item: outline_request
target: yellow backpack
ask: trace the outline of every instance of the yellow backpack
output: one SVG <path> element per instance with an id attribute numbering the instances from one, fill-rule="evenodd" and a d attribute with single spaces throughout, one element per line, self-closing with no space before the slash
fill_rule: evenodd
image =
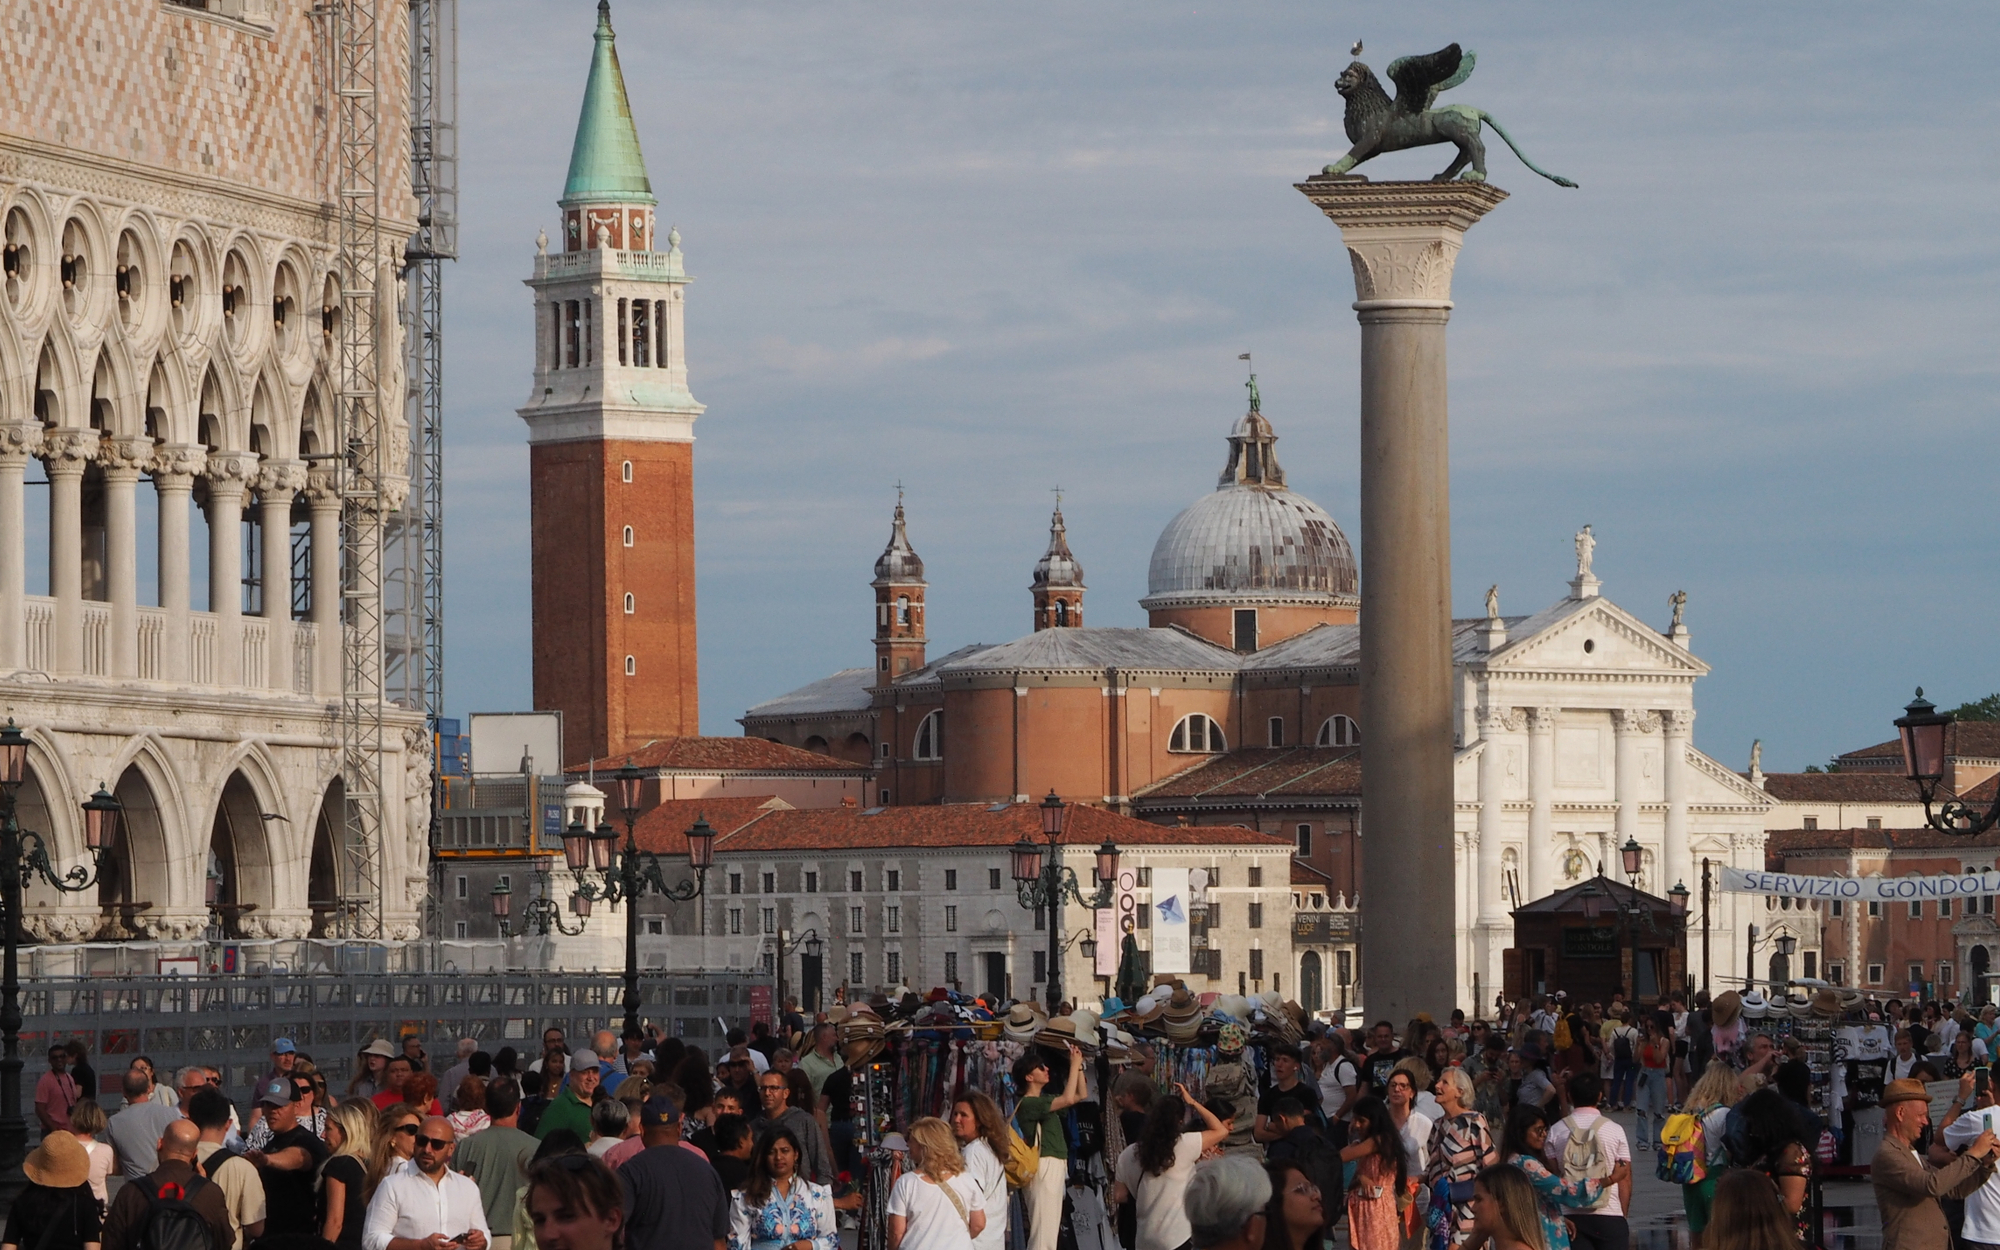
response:
<path id="1" fill-rule="evenodd" d="M 1553 1045 L 1556 1050 L 1560 1051 L 1569 1049 L 1574 1044 L 1569 1023 L 1570 1018 L 1567 1014 L 1558 1017 L 1556 1028 L 1553 1037 Z"/>

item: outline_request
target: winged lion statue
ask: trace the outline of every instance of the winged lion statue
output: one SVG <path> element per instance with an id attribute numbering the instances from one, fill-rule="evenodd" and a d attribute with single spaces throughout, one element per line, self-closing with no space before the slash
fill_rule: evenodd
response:
<path id="1" fill-rule="evenodd" d="M 1482 122 L 1491 126 L 1529 169 L 1561 186 L 1575 188 L 1579 184 L 1534 165 L 1492 115 L 1470 105 L 1433 106 L 1440 93 L 1466 82 L 1475 67 L 1477 53 L 1453 43 L 1432 54 L 1396 58 L 1386 69 L 1398 92 L 1392 101 L 1373 71 L 1361 61 L 1353 61 L 1336 79 L 1336 89 L 1346 102 L 1344 128 L 1353 146 L 1343 158 L 1324 169 L 1327 175 L 1341 175 L 1379 154 L 1448 142 L 1459 149 L 1456 159 L 1432 181 L 1447 181 L 1460 176 L 1469 181 L 1486 181 L 1485 148 L 1481 136 Z"/>

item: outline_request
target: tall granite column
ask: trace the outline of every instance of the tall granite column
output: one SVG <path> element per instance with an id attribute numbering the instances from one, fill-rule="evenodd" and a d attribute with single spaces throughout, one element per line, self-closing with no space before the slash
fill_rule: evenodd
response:
<path id="1" fill-rule="evenodd" d="M 1369 796 L 1363 854 L 1362 986 L 1372 1018 L 1407 1019 L 1422 1011 L 1447 1012 L 1455 1006 L 1458 965 L 1453 916 L 1423 901 L 1452 898 L 1454 808 L 1446 330 L 1453 268 L 1465 231 L 1507 196 L 1489 183 L 1373 183 L 1353 177 L 1319 177 L 1297 187 L 1339 227 L 1352 264 L 1361 332 L 1361 563 L 1366 575 L 1360 662 L 1363 767 Z"/>
<path id="2" fill-rule="evenodd" d="M 84 672 L 82 536 L 82 482 L 87 463 L 95 457 L 100 435 L 97 430 L 48 430 L 43 437 L 43 454 L 49 482 L 50 587 L 54 602 L 54 672 L 64 676 Z"/>
<path id="3" fill-rule="evenodd" d="M 157 500 L 158 584 L 159 602 L 166 618 L 160 680 L 185 684 L 191 676 L 191 499 L 194 479 L 206 466 L 206 450 L 194 444 L 166 444 L 156 451 L 152 471 Z"/>
<path id="4" fill-rule="evenodd" d="M 27 461 L 40 449 L 43 428 L 37 423 L 9 422 L 0 425 L 0 672 L 25 667 L 27 656 L 25 633 L 26 580 L 26 540 L 25 473 Z"/>

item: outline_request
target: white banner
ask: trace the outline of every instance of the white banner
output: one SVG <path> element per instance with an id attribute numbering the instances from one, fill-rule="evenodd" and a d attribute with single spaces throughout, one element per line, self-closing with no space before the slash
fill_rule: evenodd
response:
<path id="1" fill-rule="evenodd" d="M 1152 871 L 1151 917 L 1153 973 L 1191 973 L 1189 912 L 1190 908 L 1189 870 L 1155 867 Z"/>
<path id="2" fill-rule="evenodd" d="M 1136 902 L 1133 890 L 1136 884 L 1136 869 L 1122 867 L 1118 874 L 1112 906 L 1096 912 L 1096 930 L 1097 954 L 1095 962 L 1095 975 L 1102 977 L 1116 977 L 1121 960 L 1123 935 L 1126 931 L 1125 922 L 1133 918 Z"/>
<path id="3" fill-rule="evenodd" d="M 1948 875 L 1847 878 L 1751 871 L 1722 867 L 1722 891 L 1810 899 L 1855 900 L 1881 902 L 2000 895 L 2000 873 L 1989 871 Z"/>

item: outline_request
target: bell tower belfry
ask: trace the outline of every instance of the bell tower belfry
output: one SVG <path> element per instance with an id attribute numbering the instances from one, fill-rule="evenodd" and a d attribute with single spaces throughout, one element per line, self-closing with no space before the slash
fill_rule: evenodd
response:
<path id="1" fill-rule="evenodd" d="M 1034 607 L 1034 632 L 1055 628 L 1081 628 L 1083 623 L 1082 601 L 1085 590 L 1083 570 L 1067 545 L 1065 524 L 1059 498 L 1051 519 L 1049 546 L 1035 567 L 1031 584 Z"/>
<path id="2" fill-rule="evenodd" d="M 530 428 L 534 706 L 564 712 L 566 764 L 632 749 L 650 740 L 699 733 L 692 462 L 695 419 L 704 411 L 688 390 L 683 321 L 684 272 L 677 230 L 656 238 L 656 207 L 617 56 L 608 0 L 599 0 L 595 46 L 563 195 L 559 247 L 540 237 L 530 286 L 536 303 L 533 392 L 518 413 Z"/>
<path id="3" fill-rule="evenodd" d="M 901 490 L 894 513 L 891 539 L 875 566 L 875 577 L 871 584 L 875 593 L 876 615 L 875 646 L 877 659 L 876 682 L 884 686 L 904 674 L 924 667 L 926 650 L 924 565 L 907 538 Z"/>

